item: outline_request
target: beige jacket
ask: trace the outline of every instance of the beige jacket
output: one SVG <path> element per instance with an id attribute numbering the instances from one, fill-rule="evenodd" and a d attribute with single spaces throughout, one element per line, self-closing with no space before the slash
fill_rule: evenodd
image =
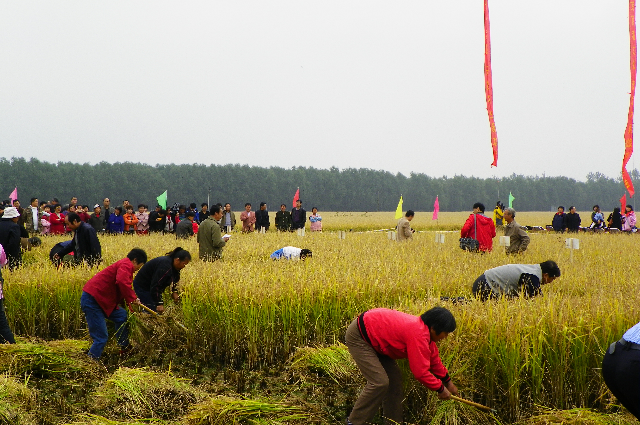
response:
<path id="1" fill-rule="evenodd" d="M 411 240 L 413 236 L 413 233 L 410 226 L 410 222 L 405 216 L 398 221 L 397 228 L 397 240 L 400 241 Z"/>
<path id="2" fill-rule="evenodd" d="M 515 220 L 510 223 L 505 225 L 504 232 L 504 236 L 510 236 L 510 246 L 506 247 L 505 250 L 507 254 L 511 254 L 520 253 L 526 251 L 528 245 L 530 241 L 530 238 L 525 230 L 523 230 L 519 224 Z"/>

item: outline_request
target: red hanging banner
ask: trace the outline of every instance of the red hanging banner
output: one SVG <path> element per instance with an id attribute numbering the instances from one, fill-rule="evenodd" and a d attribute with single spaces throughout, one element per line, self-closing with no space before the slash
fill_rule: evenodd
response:
<path id="1" fill-rule="evenodd" d="M 484 0 L 484 16 L 485 38 L 485 64 L 484 68 L 485 78 L 485 88 L 487 108 L 491 132 L 491 142 L 493 153 L 493 162 L 491 166 L 497 166 L 498 154 L 498 143 L 497 132 L 494 118 L 493 103 L 493 92 L 492 81 L 491 58 L 490 28 L 489 11 L 488 0 Z"/>
<path id="2" fill-rule="evenodd" d="M 635 0 L 629 0 L 629 21 L 630 43 L 630 57 L 631 79 L 630 105 L 628 115 L 628 121 L 625 133 L 625 151 L 623 160 L 622 171 L 623 181 L 625 186 L 631 197 L 634 195 L 634 189 L 632 181 L 626 169 L 627 164 L 633 152 L 633 129 L 634 107 L 635 94 L 637 70 L 637 51 L 636 28 L 636 18 L 635 20 L 636 11 Z"/>

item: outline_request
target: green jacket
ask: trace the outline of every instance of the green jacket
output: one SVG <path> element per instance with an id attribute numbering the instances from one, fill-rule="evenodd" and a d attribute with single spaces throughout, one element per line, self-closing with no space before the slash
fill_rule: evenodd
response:
<path id="1" fill-rule="evenodd" d="M 204 261 L 214 261 L 222 257 L 222 250 L 226 243 L 222 238 L 220 226 L 218 222 L 211 216 L 201 223 L 197 235 L 197 239 L 199 246 L 199 258 Z"/>

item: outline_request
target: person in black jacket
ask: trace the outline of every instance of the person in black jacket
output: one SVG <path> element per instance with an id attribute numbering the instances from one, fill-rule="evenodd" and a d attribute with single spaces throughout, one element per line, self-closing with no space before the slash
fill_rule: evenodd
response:
<path id="1" fill-rule="evenodd" d="M 259 232 L 261 228 L 265 228 L 265 232 L 269 230 L 270 225 L 269 214 L 267 210 L 267 204 L 261 201 L 259 210 L 255 212 L 256 217 L 255 230 Z"/>
<path id="2" fill-rule="evenodd" d="M 564 212 L 564 207 L 559 205 L 557 213 L 554 216 L 552 222 L 552 226 L 555 232 L 564 232 L 566 228 L 565 219 L 566 215 Z"/>
<path id="3" fill-rule="evenodd" d="M 578 232 L 580 227 L 581 221 L 579 214 L 577 214 L 574 206 L 570 206 L 569 212 L 565 217 L 565 227 L 568 232 Z"/>
<path id="4" fill-rule="evenodd" d="M 167 218 L 166 216 L 167 212 L 159 205 L 157 205 L 154 211 L 149 214 L 149 228 L 150 232 L 164 232 L 165 227 Z"/>
<path id="5" fill-rule="evenodd" d="M 180 272 L 191 260 L 191 254 L 179 246 L 172 251 L 163 256 L 155 258 L 149 261 L 142 267 L 133 280 L 133 287 L 141 303 L 151 309 L 161 313 L 164 311 L 164 306 L 162 294 L 168 286 L 172 285 L 172 297 L 176 303 L 179 297 L 177 285 L 180 279 Z"/>
<path id="6" fill-rule="evenodd" d="M 296 203 L 296 207 L 291 211 L 292 225 L 292 230 L 303 229 L 305 226 L 307 218 L 306 217 L 306 211 L 302 207 L 302 201 L 297 199 Z"/>
<path id="7" fill-rule="evenodd" d="M 621 209 L 617 206 L 610 215 L 609 215 L 607 220 L 609 228 L 613 228 L 621 230 L 622 228 L 622 220 Z"/>
<path id="8" fill-rule="evenodd" d="M 276 213 L 275 220 L 276 229 L 279 231 L 290 231 L 292 226 L 291 213 L 287 210 L 285 204 L 281 204 L 281 210 Z"/>
<path id="9" fill-rule="evenodd" d="M 0 221 L 0 243 L 3 247 L 7 258 L 9 270 L 13 270 L 22 264 L 21 241 L 21 228 L 18 224 L 18 222 L 20 215 L 16 207 L 7 207 L 4 209 L 4 213 Z"/>
<path id="10" fill-rule="evenodd" d="M 66 255 L 73 251 L 74 253 L 73 265 L 78 265 L 84 261 L 90 267 L 96 266 L 102 261 L 101 252 L 101 246 L 95 230 L 91 225 L 84 223 L 76 213 L 69 213 L 65 218 L 65 224 L 67 229 L 74 231 L 73 242 L 54 255 L 54 260 L 58 261 Z"/>

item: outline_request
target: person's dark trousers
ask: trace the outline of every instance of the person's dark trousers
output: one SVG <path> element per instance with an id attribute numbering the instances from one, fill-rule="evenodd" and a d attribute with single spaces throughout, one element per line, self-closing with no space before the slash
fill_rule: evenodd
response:
<path id="1" fill-rule="evenodd" d="M 156 301 L 152 298 L 151 293 L 140 287 L 134 283 L 133 287 L 136 294 L 142 304 L 154 311 L 156 311 L 157 305 Z"/>
<path id="2" fill-rule="evenodd" d="M 486 301 L 495 297 L 489 285 L 486 280 L 484 273 L 479 276 L 473 284 L 472 289 L 472 293 L 474 297 L 482 301 Z"/>
<path id="3" fill-rule="evenodd" d="M 628 409 L 636 418 L 640 420 L 640 350 L 635 349 L 630 349 L 628 345 L 624 347 L 620 342 L 616 342 L 613 355 L 608 348 L 603 360 L 602 367 L 602 372 L 604 380 L 607 386 L 624 407 Z"/>
<path id="4" fill-rule="evenodd" d="M 4 304 L 4 298 L 0 298 L 0 337 L 6 342 L 11 344 L 15 344 L 15 341 L 13 333 L 11 330 L 6 316 Z M 0 288 L 3 286 L 4 282 L 0 273 Z"/>
<path id="5" fill-rule="evenodd" d="M 96 359 L 100 357 L 108 340 L 108 332 L 106 322 L 107 318 L 113 322 L 116 330 L 116 336 L 117 342 L 123 349 L 129 346 L 128 336 L 127 317 L 127 313 L 125 309 L 117 307 L 108 318 L 95 299 L 95 298 L 86 292 L 83 292 L 81 298 L 81 308 L 85 315 L 89 331 L 89 334 L 93 341 L 91 348 L 89 350 L 88 355 Z"/>
<path id="6" fill-rule="evenodd" d="M 348 419 L 353 425 L 363 425 L 370 422 L 382 405 L 386 425 L 402 424 L 402 402 L 403 396 L 402 373 L 395 360 L 377 353 L 370 344 L 363 339 L 360 333 L 356 319 L 349 326 L 346 333 L 346 344 L 352 357 L 367 381 L 366 385 L 353 407 Z"/>

